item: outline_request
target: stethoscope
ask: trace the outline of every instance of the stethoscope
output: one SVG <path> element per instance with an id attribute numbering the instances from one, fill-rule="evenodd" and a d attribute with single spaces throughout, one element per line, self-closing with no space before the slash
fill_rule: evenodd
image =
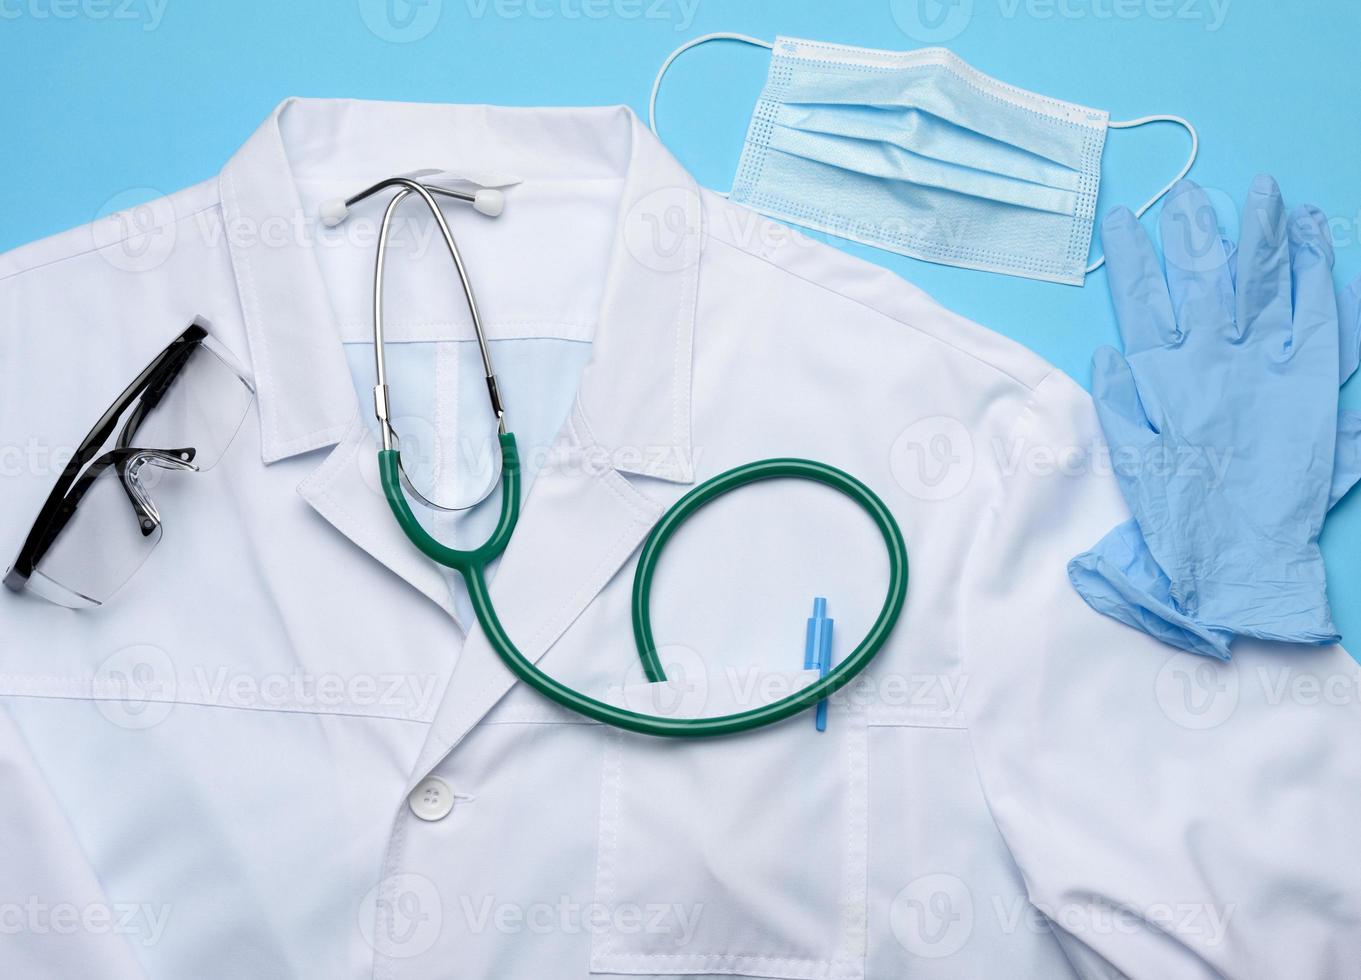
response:
<path id="1" fill-rule="evenodd" d="M 476 617 L 490 645 L 516 677 L 559 705 L 604 724 L 649 735 L 672 737 L 708 737 L 742 732 L 777 722 L 815 705 L 844 686 L 865 668 L 887 641 L 903 610 L 908 582 L 908 558 L 902 531 L 884 502 L 862 482 L 833 466 L 803 458 L 773 458 L 740 465 L 696 486 L 666 511 L 643 545 L 632 589 L 632 619 L 634 638 L 645 676 L 653 684 L 668 680 L 656 648 L 650 617 L 650 594 L 657 562 L 668 541 L 698 509 L 737 488 L 772 479 L 802 479 L 825 485 L 847 496 L 867 513 L 883 537 L 889 561 L 889 581 L 885 600 L 872 626 L 854 649 L 825 676 L 787 696 L 758 707 L 721 716 L 677 719 L 635 712 L 586 695 L 545 674 L 516 647 L 495 612 L 486 581 L 486 567 L 506 549 L 519 519 L 521 468 L 514 434 L 506 429 L 504 407 L 474 292 L 454 237 L 435 199 L 436 195 L 472 204 L 480 213 L 498 217 L 504 204 L 500 189 L 484 187 L 471 191 L 437 183 L 439 171 L 421 171 L 382 180 L 345 200 L 323 203 L 320 216 L 327 227 L 340 224 L 354 205 L 387 189 L 397 189 L 384 212 L 377 243 L 373 303 L 376 380 L 374 404 L 383 442 L 378 457 L 381 485 L 394 516 L 413 544 L 430 559 L 462 574 Z M 404 474 L 398 438 L 390 421 L 390 402 L 384 354 L 383 293 L 388 238 L 394 213 L 413 194 L 426 204 L 443 237 L 464 293 L 476 335 L 500 449 L 502 500 L 499 520 L 484 545 L 467 551 L 448 547 L 431 536 L 416 519 L 403 488 L 432 508 L 447 510 L 418 493 Z"/>

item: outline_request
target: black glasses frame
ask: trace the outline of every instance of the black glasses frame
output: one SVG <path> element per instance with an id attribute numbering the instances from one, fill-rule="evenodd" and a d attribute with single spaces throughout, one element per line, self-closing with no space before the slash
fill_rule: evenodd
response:
<path id="1" fill-rule="evenodd" d="M 129 469 L 138 459 L 151 458 L 192 469 L 194 448 L 138 448 L 131 445 L 141 424 L 162 399 L 209 333 L 196 321 L 171 342 L 131 383 L 90 430 L 63 471 L 41 509 L 15 561 L 5 575 L 4 585 L 13 591 L 22 591 L 39 563 L 71 519 L 95 478 L 110 466 L 116 469 L 138 519 L 143 536 L 149 536 L 160 526 L 160 520 L 128 480 Z M 101 455 L 99 451 L 113 433 L 118 421 L 137 403 L 118 436 L 115 448 Z"/>

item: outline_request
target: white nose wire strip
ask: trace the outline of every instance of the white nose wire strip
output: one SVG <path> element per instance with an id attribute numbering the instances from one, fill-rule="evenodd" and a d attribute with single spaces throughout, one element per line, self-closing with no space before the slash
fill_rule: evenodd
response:
<path id="1" fill-rule="evenodd" d="M 773 50 L 773 43 L 752 36 L 733 32 L 715 32 L 693 38 L 674 49 L 663 62 L 658 71 L 651 90 L 648 107 L 649 126 L 654 135 L 658 135 L 655 116 L 656 104 L 660 87 L 665 74 L 678 57 L 689 49 L 710 41 L 721 40 L 733 40 Z M 730 192 L 715 191 L 726 198 Z"/>
<path id="2" fill-rule="evenodd" d="M 1112 121 L 1107 123 L 1110 129 L 1129 129 L 1156 122 L 1171 122 L 1182 126 L 1191 138 L 1190 152 L 1185 164 L 1175 176 L 1134 212 L 1135 219 L 1140 218 L 1157 202 L 1188 174 L 1198 154 L 1198 133 L 1192 124 L 1184 118 L 1176 115 L 1160 114 L 1146 116 L 1124 121 Z M 1105 261 L 1104 251 L 1101 256 L 1089 265 L 1085 271 L 1089 274 L 1102 266 Z"/>

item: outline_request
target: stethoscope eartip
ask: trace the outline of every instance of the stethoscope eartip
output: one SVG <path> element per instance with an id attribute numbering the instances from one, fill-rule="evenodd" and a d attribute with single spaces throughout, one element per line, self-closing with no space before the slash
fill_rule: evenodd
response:
<path id="1" fill-rule="evenodd" d="M 504 195 L 501 190 L 492 188 L 484 188 L 476 191 L 473 201 L 473 206 L 479 213 L 492 217 L 498 217 L 504 210 Z"/>
<path id="2" fill-rule="evenodd" d="M 343 199 L 338 198 L 325 201 L 319 206 L 319 216 L 322 223 L 327 227 L 336 227 L 345 220 L 349 212 L 349 208 Z"/>

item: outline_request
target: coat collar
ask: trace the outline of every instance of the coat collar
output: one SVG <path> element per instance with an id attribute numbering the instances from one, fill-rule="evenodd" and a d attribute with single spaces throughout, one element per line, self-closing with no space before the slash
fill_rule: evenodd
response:
<path id="1" fill-rule="evenodd" d="M 226 165 L 219 180 L 228 244 L 250 344 L 260 407 L 262 457 L 266 464 L 340 442 L 360 408 L 349 372 L 336 316 L 314 249 L 320 238 L 316 213 L 305 212 L 295 175 L 299 165 L 362 185 L 390 174 L 427 166 L 562 177 L 603 174 L 623 183 L 591 362 L 582 380 L 577 404 L 616 470 L 681 482 L 693 481 L 690 417 L 692 340 L 701 235 L 698 186 L 626 107 L 535 109 L 291 99 L 281 104 Z M 564 227 L 559 248 L 572 248 L 572 229 Z M 455 147 L 474 147 L 458 160 L 448 159 Z"/>

